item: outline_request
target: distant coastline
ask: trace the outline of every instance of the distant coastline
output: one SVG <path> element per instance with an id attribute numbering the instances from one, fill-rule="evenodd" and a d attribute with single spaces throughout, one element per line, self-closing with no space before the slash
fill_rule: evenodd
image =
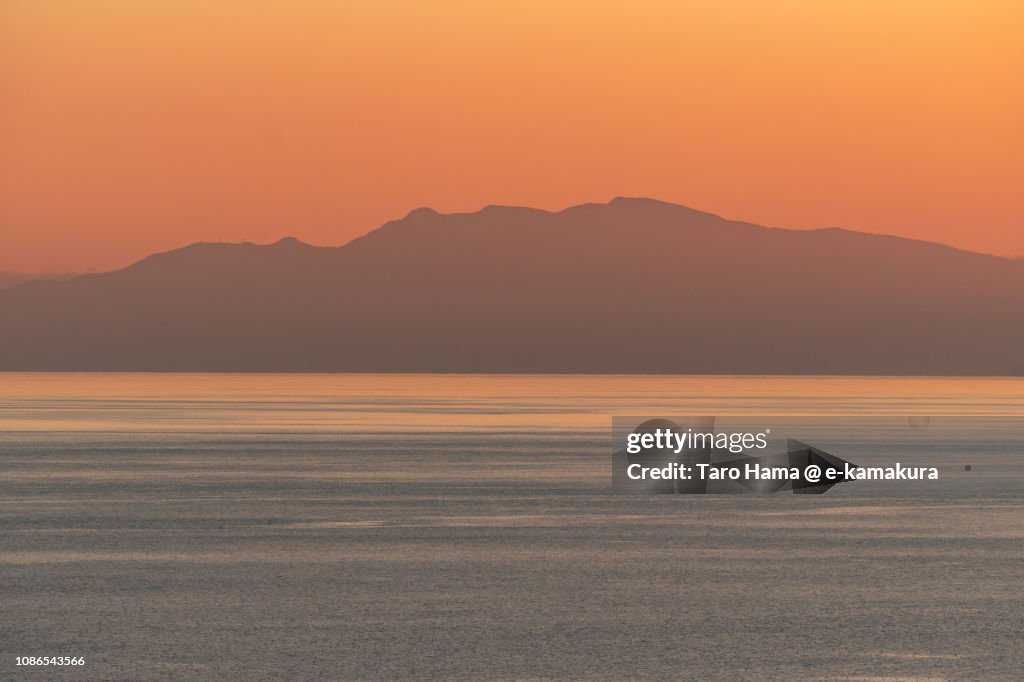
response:
<path id="1" fill-rule="evenodd" d="M 341 247 L 315 247 L 287 237 L 271 245 L 203 243 L 151 256 L 123 270 L 60 281 L 31 281 L 0 291 L 0 371 L 47 371 L 485 373 L 693 375 L 1021 376 L 1024 368 L 1024 261 L 963 251 L 936 243 L 838 229 L 790 230 L 728 220 L 706 212 L 654 200 L 619 198 L 607 204 L 584 204 L 556 212 L 493 205 L 474 213 L 444 214 L 421 208 Z"/>

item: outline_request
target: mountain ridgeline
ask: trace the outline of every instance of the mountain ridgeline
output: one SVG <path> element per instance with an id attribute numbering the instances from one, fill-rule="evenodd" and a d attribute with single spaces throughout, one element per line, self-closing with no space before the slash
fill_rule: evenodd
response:
<path id="1" fill-rule="evenodd" d="M 0 292 L 0 370 L 279 371 L 1006 375 L 1024 375 L 1024 262 L 962 251 L 937 244 L 831 228 L 811 231 L 765 228 L 650 199 L 617 199 L 607 204 L 587 204 L 555 212 L 493 205 L 475 213 L 445 215 L 421 208 L 341 247 L 314 247 L 289 238 L 270 245 L 203 243 L 151 256 L 123 270 L 60 281 L 31 281 Z"/>

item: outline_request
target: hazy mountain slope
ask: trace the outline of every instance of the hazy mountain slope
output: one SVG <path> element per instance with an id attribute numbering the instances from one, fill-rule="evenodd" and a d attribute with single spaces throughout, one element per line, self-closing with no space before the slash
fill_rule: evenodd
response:
<path id="1" fill-rule="evenodd" d="M 38 279 L 49 280 L 68 280 L 78 275 L 70 273 L 31 273 L 7 271 L 0 271 L 0 289 L 4 289 L 9 288 L 27 281 Z"/>
<path id="2" fill-rule="evenodd" d="M 1024 373 L 1024 262 L 965 252 L 935 244 L 840 230 L 790 231 L 728 221 L 709 214 L 651 200 L 619 199 L 605 205 L 582 205 L 554 213 L 523 208 L 489 207 L 472 214 L 443 215 L 422 208 L 340 248 L 318 248 L 287 239 L 269 246 L 201 244 L 150 257 L 125 270 L 58 283 L 30 283 L 0 293 L 0 369 L 417 371 L 1003 374 Z"/>

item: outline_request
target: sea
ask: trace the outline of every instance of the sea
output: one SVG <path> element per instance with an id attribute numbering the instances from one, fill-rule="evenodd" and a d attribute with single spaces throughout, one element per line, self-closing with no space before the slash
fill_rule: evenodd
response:
<path id="1" fill-rule="evenodd" d="M 520 375 L 0 373 L 0 678 L 127 680 L 1019 680 L 1024 670 L 1024 400 L 1024 379 L 1005 378 Z M 914 483 L 894 493 L 881 483 L 846 482 L 822 495 L 619 495 L 611 490 L 611 425 L 615 415 L 764 415 L 921 426 L 967 420 L 970 430 L 917 429 L 908 458 L 940 469 L 940 484 Z M 848 440 L 834 453 L 851 459 L 907 435 L 893 427 Z M 44 657 L 81 658 L 81 665 L 17 665 Z"/>

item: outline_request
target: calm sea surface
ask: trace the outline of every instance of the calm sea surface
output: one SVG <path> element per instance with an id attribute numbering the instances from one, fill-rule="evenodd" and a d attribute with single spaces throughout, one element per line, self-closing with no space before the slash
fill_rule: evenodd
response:
<path id="1" fill-rule="evenodd" d="M 1024 436 L 993 416 L 1024 418 L 1024 379 L 985 379 L 577 376 L 0 374 L 0 678 L 59 675 L 79 679 L 830 679 L 837 680 L 1020 679 L 1024 661 Z M 906 495 L 840 487 L 823 496 L 630 497 L 610 495 L 610 425 L 613 415 L 817 415 L 865 420 L 890 416 L 973 417 L 977 433 L 918 435 L 909 456 L 941 466 L 945 487 Z M 35 673 L 14 667 L 15 656 L 84 656 L 83 668 Z M 893 431 L 847 446 L 867 452 L 898 437 Z"/>

